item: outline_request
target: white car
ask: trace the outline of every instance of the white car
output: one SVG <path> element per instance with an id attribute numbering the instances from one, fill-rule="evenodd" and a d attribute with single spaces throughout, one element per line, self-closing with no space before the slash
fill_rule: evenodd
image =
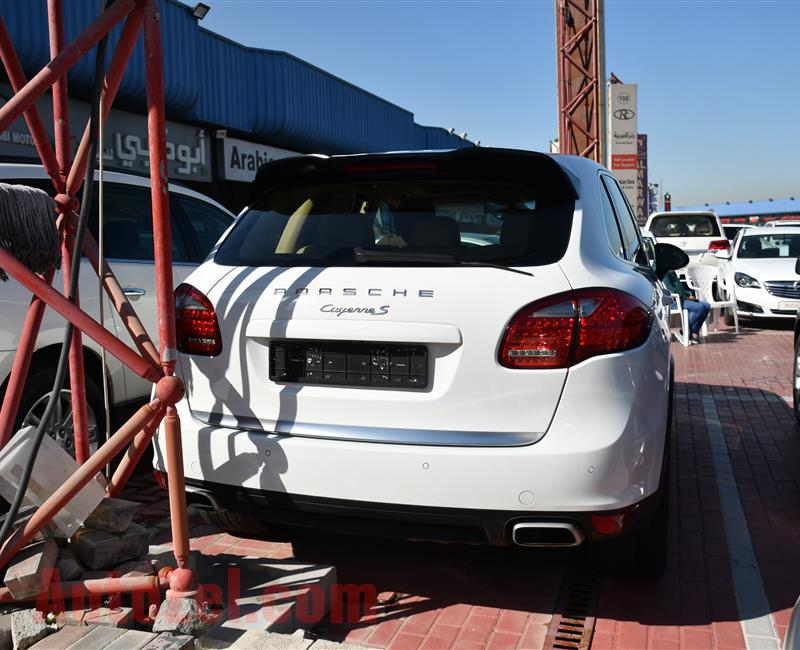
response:
<path id="1" fill-rule="evenodd" d="M 800 254 L 800 227 L 761 227 L 746 230 L 737 238 L 731 262 L 735 287 L 738 314 L 743 317 L 795 318 L 800 307 L 800 286 L 796 281 L 795 264 Z"/>
<path id="2" fill-rule="evenodd" d="M 800 227 L 800 221 L 796 220 L 786 220 L 776 219 L 763 223 L 764 227 L 789 227 L 787 226 L 796 227 Z"/>
<path id="3" fill-rule="evenodd" d="M 714 254 L 719 251 L 730 251 L 731 245 L 724 231 L 719 217 L 713 212 L 692 212 L 673 211 L 652 213 L 648 219 L 645 228 L 650 231 L 659 243 L 667 243 L 675 245 L 682 249 L 689 257 L 691 263 L 701 263 L 706 254 Z"/>
<path id="4" fill-rule="evenodd" d="M 203 263 L 176 292 L 180 376 L 188 393 L 177 406 L 182 422 L 186 491 L 211 519 L 234 530 L 248 527 L 254 518 L 360 533 L 370 531 L 416 539 L 530 546 L 570 546 L 619 537 L 620 560 L 647 574 L 661 571 L 666 544 L 668 453 L 673 376 L 668 324 L 669 302 L 647 260 L 633 213 L 610 172 L 584 158 L 485 148 L 446 152 L 413 152 L 351 156 L 302 156 L 266 164 L 255 179 L 254 200 L 220 242 L 213 258 Z M 660 272 L 686 264 L 687 256 L 673 246 L 660 246 Z M 474 247 L 460 241 L 460 233 L 476 231 L 496 233 L 498 242 Z M 154 469 L 167 472 L 162 432 L 155 437 Z"/>
<path id="5" fill-rule="evenodd" d="M 146 329 L 157 343 L 157 318 L 149 178 L 107 171 L 104 175 L 104 224 L 105 256 Z M 221 205 L 193 190 L 170 184 L 170 208 L 173 225 L 173 273 L 176 284 L 182 282 L 210 252 L 213 245 L 235 218 Z M 38 422 L 43 412 L 54 381 L 65 321 L 51 309 L 45 309 L 37 344 L 21 400 L 15 429 Z M 11 370 L 31 294 L 13 279 L 0 285 L 0 381 L 5 389 Z M 83 337 L 90 444 L 94 448 L 104 427 L 103 410 L 101 348 L 87 336 Z M 115 406 L 148 398 L 153 385 L 141 378 L 111 355 L 106 355 L 111 404 Z M 53 195 L 54 191 L 49 178 L 41 166 L 3 163 L 0 167 L 0 182 L 38 187 Z M 71 397 L 68 389 L 64 389 L 47 432 L 73 453 Z M 83 259 L 79 287 L 81 307 L 99 321 L 99 298 L 98 279 L 88 261 Z M 118 335 L 131 347 L 136 348 L 106 297 L 104 311 L 106 327 Z M 88 227 L 97 238 L 98 215 L 96 207 Z M 63 292 L 64 280 L 59 268 L 52 285 Z M 98 192 L 94 191 L 95 206 Z"/>
<path id="6" fill-rule="evenodd" d="M 736 237 L 741 231 L 749 229 L 756 226 L 749 224 L 723 224 L 723 230 L 725 235 L 727 239 L 733 243 Z"/>

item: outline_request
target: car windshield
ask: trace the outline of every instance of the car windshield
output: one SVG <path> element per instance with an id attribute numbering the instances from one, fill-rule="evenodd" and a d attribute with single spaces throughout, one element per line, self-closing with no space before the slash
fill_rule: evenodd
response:
<path id="1" fill-rule="evenodd" d="M 795 234 L 755 235 L 743 237 L 738 252 L 738 257 L 750 259 L 783 258 L 796 258 L 800 256 L 800 233 Z"/>
<path id="2" fill-rule="evenodd" d="M 708 215 L 664 215 L 654 217 L 649 229 L 657 237 L 719 237 L 720 233 L 716 219 Z"/>
<path id="3" fill-rule="evenodd" d="M 533 188 L 504 183 L 430 179 L 408 180 L 374 180 L 285 188 L 268 192 L 244 213 L 216 253 L 215 262 L 225 265 L 249 266 L 352 266 L 366 261 L 376 265 L 395 265 L 429 259 L 432 264 L 448 259 L 469 262 L 497 262 L 507 265 L 540 265 L 554 263 L 564 255 L 568 244 L 572 221 L 573 205 L 547 206 L 547 196 L 541 197 Z M 427 258 L 419 254 L 438 254 Z"/>

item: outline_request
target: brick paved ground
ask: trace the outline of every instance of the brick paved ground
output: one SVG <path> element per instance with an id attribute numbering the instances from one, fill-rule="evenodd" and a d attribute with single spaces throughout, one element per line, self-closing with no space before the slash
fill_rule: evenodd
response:
<path id="1" fill-rule="evenodd" d="M 672 443 L 671 508 L 671 552 L 666 575 L 657 583 L 645 584 L 606 576 L 602 584 L 593 648 L 636 649 L 745 648 L 740 619 L 769 615 L 779 635 L 784 635 L 788 614 L 800 589 L 800 433 L 795 427 L 789 403 L 791 392 L 792 330 L 776 327 L 762 330 L 744 328 L 739 337 L 719 333 L 702 346 L 675 347 L 677 378 L 677 419 Z M 192 548 L 205 554 L 250 555 L 336 564 L 340 583 L 373 584 L 384 599 L 396 593 L 394 603 L 371 608 L 356 624 L 327 625 L 319 630 L 324 636 L 375 647 L 404 648 L 542 648 L 568 565 L 576 558 L 569 553 L 405 543 L 298 532 L 278 532 L 268 540 L 244 540 L 196 523 L 192 529 Z M 738 611 L 707 418 L 709 399 L 718 416 L 766 595 L 765 611 Z M 163 527 L 158 542 L 169 538 L 165 524 L 166 500 L 147 477 L 139 477 L 129 490 L 130 497 L 154 501 L 143 512 L 146 525 Z"/>

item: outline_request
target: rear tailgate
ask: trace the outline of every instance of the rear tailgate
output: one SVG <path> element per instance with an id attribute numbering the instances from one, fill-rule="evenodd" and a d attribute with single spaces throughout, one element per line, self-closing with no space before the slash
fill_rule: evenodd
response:
<path id="1" fill-rule="evenodd" d="M 538 298 L 571 289 L 558 264 L 534 268 L 534 277 L 490 268 L 437 267 L 433 268 L 237 268 L 226 274 L 207 295 L 216 308 L 223 344 L 222 355 L 212 358 L 182 355 L 181 366 L 188 388 L 188 401 L 194 417 L 211 424 L 305 436 L 398 443 L 445 445 L 517 445 L 535 442 L 546 432 L 559 401 L 567 370 L 511 370 L 497 363 L 498 345 L 509 320 L 517 310 Z M 323 355 L 318 361 L 334 374 L 348 369 L 340 364 L 380 361 L 379 354 L 411 359 L 424 350 L 424 382 L 411 384 L 397 375 L 420 377 L 420 368 L 390 367 L 388 384 L 340 385 L 358 382 L 358 377 L 339 374 L 332 378 L 340 383 L 309 383 L 295 373 L 282 373 L 276 350 L 282 355 L 310 352 Z"/>

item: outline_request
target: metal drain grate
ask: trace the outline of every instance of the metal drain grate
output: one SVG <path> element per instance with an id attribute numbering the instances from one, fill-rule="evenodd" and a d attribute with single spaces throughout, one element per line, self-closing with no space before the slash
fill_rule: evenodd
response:
<path id="1" fill-rule="evenodd" d="M 595 614 L 601 579 L 598 573 L 583 567 L 579 567 L 570 571 L 565 580 L 559 599 L 558 607 L 551 620 L 544 648 L 556 650 L 587 650 L 590 646 L 595 625 Z"/>

